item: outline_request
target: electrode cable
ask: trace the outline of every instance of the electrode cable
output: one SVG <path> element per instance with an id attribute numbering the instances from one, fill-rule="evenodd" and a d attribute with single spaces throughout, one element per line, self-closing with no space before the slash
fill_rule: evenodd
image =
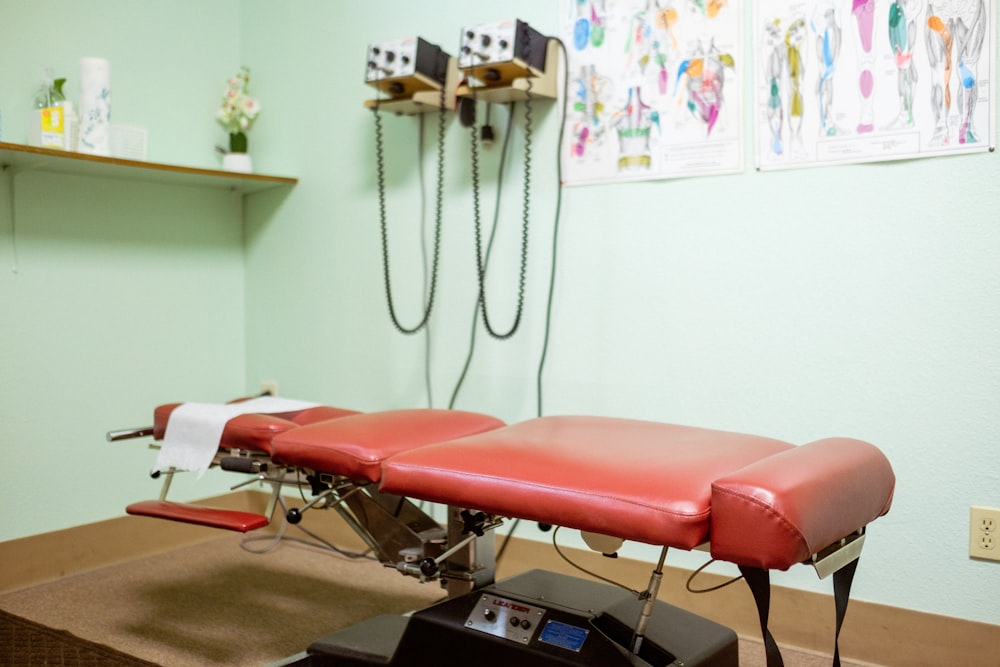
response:
<path id="1" fill-rule="evenodd" d="M 505 169 L 509 152 L 510 140 L 513 128 L 514 106 L 512 102 L 509 106 L 509 114 L 499 161 L 497 179 L 497 191 L 492 224 L 485 252 L 484 267 L 488 267 L 498 225 Z M 477 299 L 473 313 L 469 347 L 465 362 L 448 404 L 448 409 L 453 409 L 456 403 L 458 395 L 463 385 L 474 355 L 478 327 L 477 326 L 481 306 L 481 302 Z"/>
<path id="2" fill-rule="evenodd" d="M 375 127 L 378 203 L 381 236 L 384 282 L 389 313 L 394 326 L 403 334 L 415 334 L 427 325 L 433 308 L 436 292 L 440 252 L 443 200 L 444 150 L 445 128 L 445 86 L 441 85 L 438 115 L 438 155 L 433 255 L 429 290 L 426 297 L 426 303 L 421 320 L 414 327 L 406 327 L 399 321 L 392 296 L 386 215 L 384 142 L 380 110 L 381 98 L 376 98 L 373 108 Z"/>
<path id="3" fill-rule="evenodd" d="M 471 125 L 471 174 L 476 250 L 477 275 L 479 286 L 479 302 L 481 306 L 484 326 L 492 337 L 499 340 L 506 340 L 512 337 L 519 328 L 523 312 L 528 252 L 530 195 L 531 143 L 533 125 L 532 112 L 532 78 L 530 74 L 526 77 L 525 102 L 525 139 L 521 253 L 518 281 L 518 290 L 517 305 L 513 323 L 507 332 L 501 333 L 495 329 L 489 319 L 485 291 L 485 267 L 482 250 L 482 237 L 479 190 L 479 164 L 477 127 L 475 121 Z M 470 81 L 474 111 L 478 104 L 477 87 Z M 525 35 L 526 52 L 525 59 L 530 61 L 530 39 Z M 472 78 L 476 78 L 474 66 L 471 71 Z"/>

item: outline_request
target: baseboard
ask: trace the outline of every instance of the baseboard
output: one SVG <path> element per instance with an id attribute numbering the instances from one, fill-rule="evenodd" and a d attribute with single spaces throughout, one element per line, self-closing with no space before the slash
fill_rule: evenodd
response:
<path id="1" fill-rule="evenodd" d="M 74 574 L 218 538 L 226 533 L 218 530 L 140 517 L 122 517 L 92 524 L 0 543 L 0 593 L 21 589 Z M 843 658 L 866 663 L 900 665 L 981 664 L 981 647 L 991 645 L 1000 632 L 999 626 L 854 600 L 851 604 L 839 642 Z M 770 628 L 780 645 L 831 654 L 834 634 L 834 606 L 832 596 L 776 586 L 772 592 Z M 660 596 L 663 600 L 730 627 L 742 636 L 758 640 L 760 631 L 754 603 L 747 587 L 739 583 L 708 594 L 692 594 L 686 590 L 687 570 L 666 567 Z M 551 544 L 513 537 L 496 574 L 501 579 L 535 567 L 585 577 L 555 554 Z M 606 558 L 594 552 L 565 548 L 575 562 L 588 569 L 607 573 L 637 589 L 646 585 L 652 564 L 624 558 L 616 559 L 610 569 Z M 338 516 L 331 512 L 307 513 L 308 529 L 344 548 L 361 549 L 364 544 Z M 268 495 L 254 491 L 245 491 L 207 499 L 202 504 L 263 513 Z M 698 585 L 706 589 L 724 580 L 718 575 L 702 574 Z"/>

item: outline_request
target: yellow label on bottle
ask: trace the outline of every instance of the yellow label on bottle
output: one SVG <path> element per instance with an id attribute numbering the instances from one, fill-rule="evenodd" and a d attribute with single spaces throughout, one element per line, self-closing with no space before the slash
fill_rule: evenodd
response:
<path id="1" fill-rule="evenodd" d="M 49 107 L 41 109 L 41 146 L 46 147 L 64 149 L 66 148 L 66 139 L 64 111 L 63 107 Z"/>
<path id="2" fill-rule="evenodd" d="M 52 132 L 61 134 L 64 132 L 63 111 L 62 107 L 49 107 L 42 109 L 41 120 L 41 128 L 42 132 Z"/>

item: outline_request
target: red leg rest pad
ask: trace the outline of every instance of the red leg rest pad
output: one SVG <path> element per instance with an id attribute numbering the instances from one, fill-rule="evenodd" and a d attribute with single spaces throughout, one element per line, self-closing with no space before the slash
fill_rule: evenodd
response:
<path id="1" fill-rule="evenodd" d="M 227 529 L 245 533 L 266 526 L 269 522 L 267 516 L 235 510 L 230 510 L 189 504 L 155 500 L 135 503 L 126 508 L 127 513 L 131 515 L 152 517 L 217 528 Z"/>
<path id="2" fill-rule="evenodd" d="M 896 480 L 889 462 L 879 449 L 863 441 L 845 438 L 833 438 L 813 442 L 766 458 L 716 480 L 712 483 L 711 553 L 714 558 L 761 568 L 785 570 L 860 529 L 889 510 Z"/>
<path id="3" fill-rule="evenodd" d="M 283 413 L 267 414 L 245 414 L 234 417 L 226 423 L 220 443 L 222 449 L 238 449 L 268 453 L 271 451 L 271 441 L 276 435 L 303 425 L 360 413 L 356 411 L 326 406 L 317 406 L 310 408 Z M 154 410 L 154 439 L 163 440 L 170 414 L 182 403 L 173 403 L 159 406 Z"/>
<path id="4" fill-rule="evenodd" d="M 430 444 L 496 429 L 505 425 L 502 421 L 484 414 L 452 410 L 432 409 L 410 409 L 361 414 L 296 428 L 281 434 L 272 440 L 272 458 L 275 462 L 371 482 L 379 482 L 383 460 L 396 454 Z"/>
<path id="5" fill-rule="evenodd" d="M 499 515 L 553 524 L 656 545 L 691 549 L 708 539 L 712 481 L 759 460 L 793 447 L 787 443 L 762 437 L 667 424 L 612 418 L 567 416 L 538 418 L 474 436 L 400 453 L 383 463 L 382 491 L 450 505 L 472 508 Z"/>

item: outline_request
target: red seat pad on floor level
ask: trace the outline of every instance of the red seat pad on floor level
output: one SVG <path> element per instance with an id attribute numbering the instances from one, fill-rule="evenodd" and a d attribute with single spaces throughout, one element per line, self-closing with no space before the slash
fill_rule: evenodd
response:
<path id="1" fill-rule="evenodd" d="M 762 437 L 691 427 L 616 418 L 567 416 L 537 418 L 474 436 L 400 453 L 383 463 L 381 490 L 394 494 L 594 532 L 655 545 L 690 549 L 708 540 L 712 481 L 758 460 L 794 447 L 789 443 Z"/>

